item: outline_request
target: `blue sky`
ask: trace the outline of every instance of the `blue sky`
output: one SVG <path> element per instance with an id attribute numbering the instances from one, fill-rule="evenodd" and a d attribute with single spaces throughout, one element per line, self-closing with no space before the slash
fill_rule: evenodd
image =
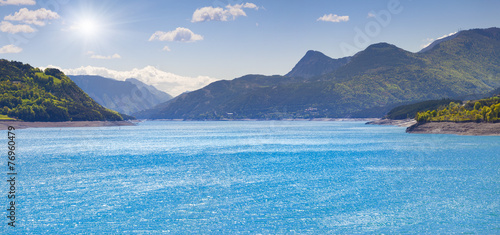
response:
<path id="1" fill-rule="evenodd" d="M 95 67 L 110 70 L 109 76 L 118 79 L 134 74 L 125 74 L 136 68 L 136 73 L 151 73 L 150 77 L 143 77 L 143 82 L 159 85 L 166 90 L 167 86 L 181 86 L 184 80 L 191 85 L 169 92 L 178 93 L 184 89 L 191 90 L 217 79 L 231 79 L 248 74 L 286 74 L 308 50 L 318 50 L 333 58 L 349 56 L 371 44 L 379 42 L 387 42 L 414 53 L 433 40 L 461 29 L 500 27 L 498 12 L 500 1 L 465 1 L 461 0 L 445 1 L 391 0 L 356 1 L 324 0 L 308 1 L 278 0 L 269 1 L 257 0 L 242 1 L 236 0 L 149 1 L 129 0 L 112 1 L 92 0 L 79 1 L 71 0 L 0 0 L 0 58 L 25 62 L 37 67 L 56 66 L 62 68 L 65 72 L 88 73 Z M 176 81 L 167 80 L 174 75 L 179 76 Z M 155 73 L 164 80 L 154 79 Z M 72 70 L 84 66 L 86 70 Z"/>

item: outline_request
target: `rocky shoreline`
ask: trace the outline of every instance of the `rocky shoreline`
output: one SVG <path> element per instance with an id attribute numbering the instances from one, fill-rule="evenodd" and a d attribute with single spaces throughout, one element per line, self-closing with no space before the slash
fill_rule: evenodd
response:
<path id="1" fill-rule="evenodd" d="M 425 123 L 418 123 L 407 128 L 406 133 L 425 134 L 450 134 L 461 135 L 484 136 L 500 136 L 500 123 L 486 123 L 464 122 L 459 123 L 453 122 L 429 122 Z"/>
<path id="2" fill-rule="evenodd" d="M 95 127 L 116 126 L 132 126 L 137 125 L 133 122 L 129 121 L 81 121 L 59 122 L 34 122 L 12 121 L 0 121 L 0 130 L 7 130 L 8 127 L 11 126 L 15 127 L 17 129 L 36 128 L 53 127 Z"/>
<path id="3" fill-rule="evenodd" d="M 368 122 L 365 124 L 378 125 L 390 125 L 402 127 L 407 127 L 406 131 L 407 133 L 422 134 L 451 134 L 460 135 L 483 136 L 500 136 L 500 123 L 487 123 L 465 122 L 437 122 L 417 123 L 417 121 L 413 119 L 396 120 L 386 119 L 380 119 L 373 121 Z"/>

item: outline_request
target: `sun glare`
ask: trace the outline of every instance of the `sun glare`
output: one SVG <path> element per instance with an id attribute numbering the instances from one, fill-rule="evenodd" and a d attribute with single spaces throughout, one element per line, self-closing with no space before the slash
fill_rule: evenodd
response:
<path id="1" fill-rule="evenodd" d="M 78 31 L 84 35 L 85 36 L 89 37 L 93 36 L 97 33 L 99 29 L 98 25 L 94 20 L 90 19 L 84 19 L 79 22 L 77 26 Z"/>

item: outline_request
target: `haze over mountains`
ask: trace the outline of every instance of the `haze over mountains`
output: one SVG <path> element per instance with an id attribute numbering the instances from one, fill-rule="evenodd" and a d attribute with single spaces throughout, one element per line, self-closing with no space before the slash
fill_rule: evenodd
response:
<path id="1" fill-rule="evenodd" d="M 140 69 L 135 68 L 127 71 L 121 71 L 109 69 L 104 67 L 84 66 L 73 69 L 63 69 L 57 66 L 50 65 L 49 67 L 57 68 L 70 76 L 84 75 L 99 76 L 114 79 L 120 81 L 124 81 L 129 78 L 134 78 L 146 84 L 155 86 L 155 88 L 171 95 L 176 96 L 187 91 L 191 91 L 199 89 L 219 79 L 217 79 L 206 76 L 189 77 L 177 75 L 172 73 L 163 71 L 150 65 Z"/>
<path id="2" fill-rule="evenodd" d="M 412 53 L 386 43 L 380 43 L 372 45 L 352 57 L 332 59 L 319 52 L 309 51 L 286 76 L 273 76 L 249 75 L 229 81 L 217 81 L 203 88 L 177 97 L 150 110 L 134 114 L 140 118 L 191 119 L 232 119 L 255 118 L 261 119 L 278 118 L 352 117 L 380 117 L 391 108 L 399 104 L 432 99 L 451 98 L 474 94 L 487 93 L 500 86 L 500 29 L 495 28 L 462 31 L 432 44 L 420 53 Z"/>
<path id="3" fill-rule="evenodd" d="M 160 103 L 170 100 L 173 97 L 164 92 L 158 90 L 153 86 L 145 84 L 138 80 L 132 78 L 121 81 L 116 80 L 99 76 L 79 75 L 81 76 L 69 76 L 74 82 L 94 100 L 105 107 L 125 114 L 131 114 L 143 110 L 151 108 Z"/>

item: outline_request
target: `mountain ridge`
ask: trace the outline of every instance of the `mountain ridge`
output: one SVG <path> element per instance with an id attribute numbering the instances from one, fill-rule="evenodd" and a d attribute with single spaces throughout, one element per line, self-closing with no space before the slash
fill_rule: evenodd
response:
<path id="1" fill-rule="evenodd" d="M 136 79 L 131 78 L 121 81 L 94 75 L 70 75 L 69 77 L 84 91 L 92 98 L 100 104 L 110 109 L 129 115 L 136 112 L 153 107 L 158 104 L 166 101 L 172 98 L 171 96 L 164 92 L 158 90 L 152 86 L 143 83 Z"/>
<path id="2" fill-rule="evenodd" d="M 440 43 L 426 53 L 412 53 L 387 43 L 373 44 L 351 57 L 348 63 L 338 68 L 334 68 L 333 72 L 310 78 L 278 76 L 269 77 L 257 75 L 253 75 L 219 83 L 213 83 L 203 88 L 180 97 L 149 111 L 144 115 L 140 113 L 135 115 L 142 118 L 209 119 L 242 119 L 247 118 L 270 119 L 279 117 L 298 118 L 334 117 L 380 117 L 392 108 L 402 103 L 447 98 L 486 93 L 500 86 L 500 29 L 496 28 L 463 30 L 454 38 Z M 191 107 L 191 109 L 177 109 L 180 107 Z"/>

